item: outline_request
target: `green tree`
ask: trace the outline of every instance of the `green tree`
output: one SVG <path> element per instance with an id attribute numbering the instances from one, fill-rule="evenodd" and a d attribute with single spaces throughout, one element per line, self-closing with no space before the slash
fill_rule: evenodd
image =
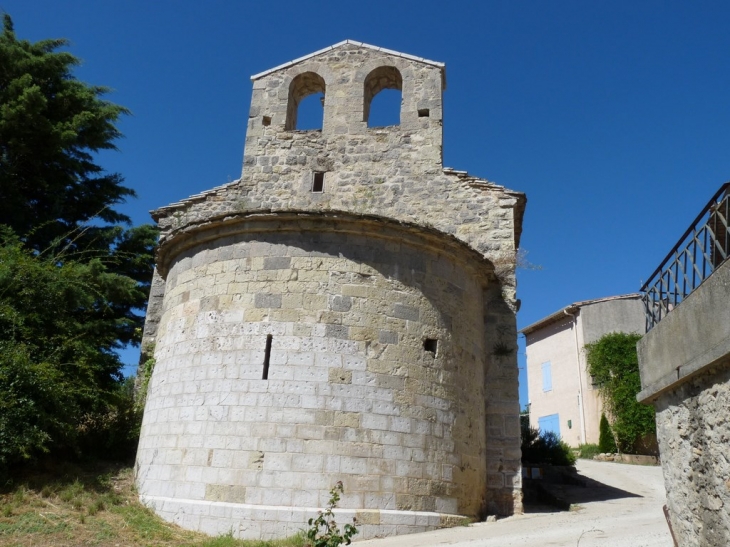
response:
<path id="1" fill-rule="evenodd" d="M 585 346 L 589 372 L 599 386 L 605 409 L 612 422 L 611 426 L 614 433 L 618 449 L 623 452 L 632 453 L 637 441 L 645 435 L 655 433 L 655 420 L 653 407 L 637 403 L 636 396 L 641 389 L 636 343 L 642 337 L 638 334 L 610 333 L 595 342 Z"/>
<path id="2" fill-rule="evenodd" d="M 133 190 L 122 186 L 122 175 L 106 172 L 94 162 L 94 153 L 106 149 L 115 149 L 114 141 L 122 136 L 115 124 L 128 110 L 101 98 L 109 89 L 88 85 L 76 79 L 70 71 L 81 62 L 69 52 L 57 51 L 69 44 L 63 39 L 43 40 L 36 43 L 17 39 L 10 16 L 5 13 L 0 41 L 0 219 L 39 251 L 59 239 L 64 240 L 79 226 L 95 218 L 109 224 L 128 222 L 128 218 L 111 207 L 135 195 Z M 83 242 L 96 235 L 92 230 L 79 239 Z"/>
<path id="3" fill-rule="evenodd" d="M 97 151 L 116 148 L 114 142 L 121 136 L 116 124 L 129 111 L 102 98 L 108 88 L 85 84 L 76 79 L 71 70 L 80 63 L 72 54 L 60 50 L 68 45 L 67 40 L 44 40 L 34 43 L 17 39 L 10 16 L 4 14 L 0 45 L 0 222 L 7 226 L 0 229 L 0 466 L 52 449 L 79 453 L 85 442 L 102 429 L 119 440 L 120 434 L 110 430 L 130 420 L 129 390 L 120 373 L 122 365 L 116 351 L 127 344 L 138 344 L 150 285 L 157 232 L 151 224 L 129 228 L 129 218 L 113 208 L 135 195 L 118 173 L 108 173 L 94 161 Z"/>
<path id="4" fill-rule="evenodd" d="M 134 331 L 142 325 L 143 316 L 138 312 L 145 307 L 150 282 L 157 231 L 151 224 L 127 229 L 130 219 L 113 207 L 136 195 L 133 190 L 124 186 L 122 175 L 107 172 L 95 162 L 94 154 L 102 150 L 116 149 L 114 142 L 122 136 L 115 123 L 129 110 L 101 98 L 109 89 L 84 83 L 73 77 L 72 69 L 81 62 L 69 52 L 58 50 L 69 45 L 65 39 L 50 39 L 33 43 L 17 38 L 9 15 L 5 14 L 0 39 L 0 223 L 10 226 L 26 246 L 40 252 L 76 252 L 75 257 L 88 256 L 102 260 L 116 272 L 134 279 L 144 290 L 110 302 L 119 322 L 115 327 L 122 343 L 135 342 Z"/>
<path id="5" fill-rule="evenodd" d="M 134 412 L 124 401 L 119 358 L 115 352 L 120 343 L 113 301 L 131 299 L 143 289 L 130 277 L 113 272 L 98 258 L 78 262 L 65 255 L 40 255 L 29 249 L 7 227 L 0 230 L 0 466 L 52 449 L 72 454 L 86 447 L 108 448 L 110 437 L 122 435 L 129 441 L 129 434 L 112 430 Z"/>

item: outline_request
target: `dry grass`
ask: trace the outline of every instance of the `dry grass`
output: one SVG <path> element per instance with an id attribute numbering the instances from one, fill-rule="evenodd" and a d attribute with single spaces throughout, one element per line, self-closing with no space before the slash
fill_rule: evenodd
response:
<path id="1" fill-rule="evenodd" d="M 0 547 L 80 547 L 84 546 L 105 547 L 151 546 L 159 547 L 303 547 L 304 540 L 302 536 L 270 542 L 236 540 L 228 536 L 213 538 L 187 531 L 163 521 L 138 502 L 131 468 L 112 465 L 95 465 L 92 469 L 64 465 L 52 470 L 17 477 L 0 491 Z"/>

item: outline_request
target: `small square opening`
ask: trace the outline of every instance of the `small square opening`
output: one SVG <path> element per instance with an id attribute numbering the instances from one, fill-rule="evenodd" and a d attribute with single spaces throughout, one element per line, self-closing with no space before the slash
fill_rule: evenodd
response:
<path id="1" fill-rule="evenodd" d="M 311 192 L 321 193 L 323 192 L 324 184 L 324 172 L 314 172 L 313 175 L 312 187 Z"/>
<path id="2" fill-rule="evenodd" d="M 430 110 L 426 108 L 427 109 L 418 109 L 418 117 L 429 117 L 430 115 Z"/>
<path id="3" fill-rule="evenodd" d="M 265 126 L 270 126 L 271 124 L 272 118 L 269 116 L 263 116 L 262 121 L 262 125 Z"/>
<path id="4" fill-rule="evenodd" d="M 434 339 L 426 338 L 428 339 L 424 339 L 423 346 L 425 351 L 432 353 L 435 356 L 437 352 L 438 346 L 438 340 Z"/>

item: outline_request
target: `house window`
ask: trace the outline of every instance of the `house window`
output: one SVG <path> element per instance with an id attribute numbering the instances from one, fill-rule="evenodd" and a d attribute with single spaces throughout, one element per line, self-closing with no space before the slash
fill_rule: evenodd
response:
<path id="1" fill-rule="evenodd" d="M 549 362 L 541 364 L 542 374 L 543 391 L 546 392 L 552 391 L 552 380 L 551 363 Z"/>

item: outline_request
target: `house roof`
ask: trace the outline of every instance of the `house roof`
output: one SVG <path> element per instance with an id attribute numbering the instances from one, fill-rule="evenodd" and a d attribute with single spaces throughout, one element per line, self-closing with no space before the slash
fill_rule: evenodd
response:
<path id="1" fill-rule="evenodd" d="M 423 58 L 368 44 L 348 39 L 288 62 L 262 72 L 251 76 L 251 80 L 254 81 L 277 71 L 297 64 L 305 61 L 323 53 L 333 50 L 344 45 L 352 45 L 377 51 L 387 54 L 431 65 L 439 68 L 443 71 L 445 67 L 445 63 L 430 60 Z"/>
<path id="2" fill-rule="evenodd" d="M 643 296 L 639 293 L 629 293 L 631 294 L 620 295 L 607 297 L 576 302 L 567 306 L 520 330 L 519 332 L 525 335 L 530 334 L 542 328 L 563 318 L 568 314 L 577 312 L 581 307 L 598 303 L 615 300 L 639 299 Z"/>

